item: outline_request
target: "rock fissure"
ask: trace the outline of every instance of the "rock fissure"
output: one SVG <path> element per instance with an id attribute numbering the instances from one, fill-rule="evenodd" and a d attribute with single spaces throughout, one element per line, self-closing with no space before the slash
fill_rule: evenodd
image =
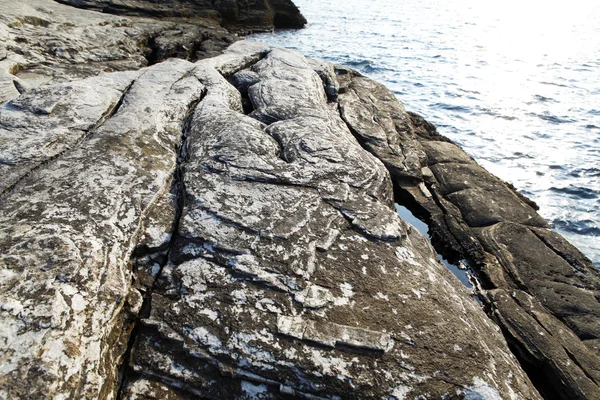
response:
<path id="1" fill-rule="evenodd" d="M 192 114 L 206 94 L 205 89 L 200 97 L 192 101 L 188 107 L 181 131 L 182 132 L 177 153 L 177 158 L 172 180 L 172 187 L 176 188 L 174 196 L 176 204 L 174 218 L 172 225 L 173 232 L 168 244 L 164 252 L 164 261 L 159 263 L 159 267 L 150 286 L 146 288 L 143 298 L 143 302 L 141 306 L 129 338 L 127 347 L 124 354 L 122 366 L 120 368 L 119 381 L 116 400 L 121 400 L 128 376 L 131 373 L 129 364 L 136 341 L 139 333 L 140 325 L 144 319 L 149 317 L 151 313 L 151 307 L 152 295 L 158 284 L 166 264 L 170 260 L 172 250 L 178 234 L 179 225 L 183 210 L 183 205 L 185 190 L 185 185 L 183 180 L 184 166 L 187 157 L 186 150 L 187 141 L 189 126 Z M 183 79 L 189 75 L 185 75 L 174 83 L 171 88 Z"/>
<path id="2" fill-rule="evenodd" d="M 7 195 L 22 181 L 37 170 L 45 165 L 56 161 L 66 154 L 79 146 L 88 139 L 108 120 L 117 113 L 122 104 L 124 98 L 136 80 L 134 78 L 129 85 L 122 91 L 120 96 L 115 103 L 111 104 L 95 123 L 90 127 L 82 131 L 80 136 L 70 143 L 67 144 L 64 149 L 49 157 L 42 156 L 35 164 L 24 171 L 19 171 L 20 176 L 14 178 L 7 186 L 1 184 L 0 187 L 5 186 L 0 193 L 0 200 Z M 47 146 L 51 146 L 60 139 L 56 139 L 55 141 L 51 141 Z M 16 165 L 13 163 L 5 163 L 5 165 L 12 167 Z M 5 107 L 10 109 L 12 103 L 9 102 Z M 50 113 L 46 114 L 43 115 L 51 115 Z"/>
<path id="3" fill-rule="evenodd" d="M 554 359 L 563 357 L 549 350 L 550 346 L 563 347 L 559 342 L 566 329 L 576 333 L 580 339 L 593 338 L 595 329 L 589 323 L 593 315 L 598 315 L 599 304 L 593 293 L 598 290 L 597 273 L 589 261 L 559 236 L 548 230 L 546 222 L 537 215 L 535 203 L 519 194 L 512 185 L 504 183 L 476 165 L 474 161 L 450 141 L 437 133 L 434 127 L 415 114 L 408 113 L 404 119 L 412 124 L 413 137 L 395 129 L 398 124 L 389 124 L 382 129 L 381 121 L 386 121 L 385 110 L 394 109 L 388 101 L 394 96 L 383 89 L 370 99 L 367 94 L 369 85 L 357 74 L 337 71 L 340 82 L 340 111 L 346 123 L 360 128 L 351 131 L 364 146 L 364 137 L 371 141 L 367 149 L 384 163 L 397 186 L 397 201 L 418 213 L 426 216 L 434 247 L 444 254 L 450 253 L 467 259 L 481 282 L 480 297 L 486 304 L 490 315 L 509 315 L 511 319 L 493 318 L 506 334 L 506 324 L 517 324 L 511 339 L 521 351 L 515 353 L 523 363 L 533 361 L 531 365 L 553 365 Z M 575 346 L 579 355 L 587 360 L 596 359 L 592 363 L 564 364 L 549 371 L 559 378 L 544 382 L 537 377 L 535 367 L 527 369 L 536 385 L 544 394 L 555 389 L 567 394 L 561 382 L 574 382 L 571 377 L 591 374 L 593 364 L 600 362 L 593 353 L 593 344 L 586 350 L 587 342 L 576 340 Z M 521 320 L 517 317 L 519 308 L 524 312 L 527 306 L 521 303 L 514 308 L 508 308 L 501 303 L 488 301 L 489 291 L 497 288 L 521 291 L 532 298 L 543 300 L 539 310 Z M 421 148 L 425 153 L 416 164 L 406 163 L 406 154 L 399 160 L 390 157 L 389 137 L 385 132 L 396 134 L 413 149 Z M 539 332 L 544 332 L 549 341 L 558 341 L 553 346 L 543 341 L 527 342 Z M 378 120 L 369 120 L 370 105 L 373 101 L 378 102 Z M 566 324 L 545 324 L 537 318 L 538 314 L 550 319 L 557 318 Z M 593 387 L 584 385 L 589 397 L 597 390 Z M 584 302 L 585 306 L 574 306 L 575 297 Z M 560 270 L 560 281 L 556 282 L 555 273 Z M 550 262 L 553 252 L 560 258 Z M 540 260 L 546 260 L 551 264 L 541 265 Z M 573 308 L 581 308 L 574 317 Z M 394 169 L 401 165 L 405 172 Z M 400 113 L 390 119 L 402 118 Z M 524 243 L 531 243 L 528 251 Z M 571 268 L 579 272 L 574 276 Z M 560 247 L 566 256 L 561 256 Z"/>
<path id="4" fill-rule="evenodd" d="M 422 310 L 429 295 L 447 318 L 458 314 L 493 338 L 495 348 L 502 346 L 473 301 L 463 296 L 462 287 L 452 281 L 423 237 L 406 229 L 393 208 L 392 186 L 387 171 L 355 142 L 323 92 L 323 83 L 304 58 L 290 51 L 274 50 L 252 67 L 259 79 L 248 92 L 257 113 L 275 119 L 266 134 L 260 120 L 243 115 L 240 94 L 221 75 L 202 78 L 208 92 L 191 119 L 184 172 L 185 202 L 171 256 L 152 295 L 152 308 L 146 323 L 155 326 L 156 332 L 141 330 L 130 361 L 136 374 L 126 385 L 122 393 L 175 393 L 178 387 L 192 387 L 199 396 L 229 398 L 241 397 L 250 388 L 271 396 L 302 395 L 320 397 L 329 392 L 348 398 L 391 396 L 398 385 L 409 385 L 415 393 L 461 391 L 472 384 L 475 370 L 452 375 L 460 385 L 440 383 L 435 376 L 441 365 L 428 366 L 424 354 L 433 351 L 429 345 L 423 345 L 416 332 L 425 331 L 436 337 L 436 352 L 454 352 L 472 346 L 497 364 L 494 374 L 515 373 L 525 397 L 536 398 L 510 360 L 472 342 L 463 322 L 452 323 L 450 336 L 431 309 L 425 322 L 407 310 Z M 220 361 L 217 372 L 209 363 L 187 363 L 185 354 L 196 351 Z M 389 368 L 403 372 L 417 370 L 427 378 L 384 373 Z M 399 300 L 403 302 L 398 319 L 384 317 Z M 303 183 L 299 185 L 274 185 L 260 181 L 267 175 L 279 182 Z M 179 351 L 161 337 L 180 338 Z M 282 150 L 292 156 L 286 164 L 278 157 Z M 456 305 L 441 299 L 448 295 L 461 299 Z M 440 363 L 460 363 L 458 354 Z M 447 389 L 429 386 L 430 379 Z M 451 336 L 453 342 L 441 344 Z"/>

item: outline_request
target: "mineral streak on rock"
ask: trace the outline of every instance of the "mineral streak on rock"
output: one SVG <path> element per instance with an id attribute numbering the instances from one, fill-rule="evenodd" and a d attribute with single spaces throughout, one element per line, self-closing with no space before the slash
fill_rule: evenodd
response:
<path id="1" fill-rule="evenodd" d="M 549 229 L 546 222 L 536 213 L 537 205 L 483 169 L 459 147 L 437 133 L 434 127 L 417 115 L 408 113 L 388 89 L 345 68 L 337 67 L 340 86 L 339 102 L 341 115 L 362 145 L 382 161 L 391 173 L 399 199 L 428 222 L 434 245 L 448 256 L 467 260 L 477 272 L 483 287 L 482 296 L 492 317 L 499 323 L 511 345 L 546 398 L 600 398 L 600 322 L 600 274 L 588 259 L 556 233 Z"/>
<path id="2" fill-rule="evenodd" d="M 208 90 L 187 126 L 186 157 L 182 165 L 184 194 L 182 212 L 167 263 L 152 292 L 150 314 L 142 319 L 122 393 L 125 398 L 184 398 L 194 396 L 214 398 L 406 398 L 424 394 L 435 397 L 458 395 L 539 398 L 505 343 L 499 330 L 481 311 L 459 282 L 441 265 L 427 240 L 401 220 L 394 210 L 392 184 L 385 166 L 361 147 L 340 117 L 331 88 L 336 87 L 333 67 L 311 61 L 292 51 L 273 50 L 253 65 L 239 61 L 238 68 L 246 78 L 235 77 L 235 68 L 219 73 L 214 59 L 197 62 L 194 73 Z M 242 92 L 247 92 L 254 111 L 248 116 L 243 113 Z M 240 92 L 228 82 L 240 82 Z M 254 83 L 248 87 L 248 76 Z"/>

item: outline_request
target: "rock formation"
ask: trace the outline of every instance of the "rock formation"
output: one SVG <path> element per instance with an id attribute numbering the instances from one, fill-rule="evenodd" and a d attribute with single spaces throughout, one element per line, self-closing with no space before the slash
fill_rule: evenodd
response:
<path id="1" fill-rule="evenodd" d="M 600 398 L 599 324 L 600 274 L 585 257 L 545 225 L 532 202 L 489 173 L 417 115 L 409 114 L 389 90 L 350 69 L 306 58 L 292 51 L 269 48 L 259 43 L 237 41 L 214 57 L 201 59 L 168 38 L 192 37 L 204 29 L 238 39 L 215 25 L 152 19 L 168 8 L 146 1 L 77 1 L 73 5 L 128 15 L 127 19 L 41 0 L 34 0 L 1 15 L 0 34 L 4 41 L 5 88 L 0 120 L 0 398 L 242 399 L 453 398 L 481 399 Z M 480 282 L 478 291 L 484 310 L 441 262 L 429 241 L 397 215 L 393 202 L 403 204 L 429 223 L 433 245 L 450 258 L 467 260 Z M 22 42 L 27 33 L 40 35 L 42 28 L 79 58 L 68 60 L 39 40 Z M 263 3 L 286 11 L 286 2 Z M 181 2 L 182 7 L 200 7 L 202 2 Z M 168 31 L 174 23 L 182 34 Z M 102 59 L 103 50 L 116 58 Z"/>
<path id="2" fill-rule="evenodd" d="M 119 15 L 136 16 L 160 18 L 183 18 L 193 20 L 197 18 L 207 18 L 215 20 L 228 29 L 246 32 L 258 30 L 270 30 L 276 28 L 298 29 L 303 27 L 307 22 L 291 0 L 261 0 L 255 1 L 223 0 L 168 0 L 159 2 L 150 0 L 56 0 L 62 3 L 78 7 Z"/>
<path id="3" fill-rule="evenodd" d="M 536 212 L 537 205 L 481 167 L 460 148 L 436 132 L 435 128 L 418 115 L 407 113 L 391 92 L 384 87 L 345 68 L 337 68 L 341 93 L 339 99 L 341 115 L 360 142 L 387 166 L 395 185 L 397 198 L 428 222 L 434 245 L 450 258 L 465 259 L 476 273 L 481 284 L 480 296 L 493 320 L 501 327 L 509 343 L 545 398 L 568 398 L 587 399 L 600 398 L 600 273 L 586 257 L 550 228 Z"/>
<path id="4" fill-rule="evenodd" d="M 25 2 L 11 2 L 3 0 L 0 5 L 0 102 L 16 97 L 21 93 L 48 82 L 64 81 L 96 75 L 100 72 L 134 70 L 173 57 L 195 60 L 215 56 L 240 37 L 230 31 L 270 30 L 274 28 L 300 28 L 307 22 L 290 0 L 266 0 L 255 2 L 253 6 L 246 2 L 228 1 L 182 1 L 158 2 L 139 0 L 124 1 L 92 0 L 78 1 L 62 0 L 61 3 L 106 12 L 101 13 L 77 9 L 48 0 L 29 0 Z"/>

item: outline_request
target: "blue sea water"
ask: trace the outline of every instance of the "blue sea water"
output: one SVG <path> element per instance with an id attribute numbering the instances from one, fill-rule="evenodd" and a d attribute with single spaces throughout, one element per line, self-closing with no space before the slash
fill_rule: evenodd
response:
<path id="1" fill-rule="evenodd" d="M 506 0 L 502 2 L 483 2 L 475 0 L 349 0 L 342 2 L 326 2 L 318 0 L 294 0 L 309 21 L 307 29 L 255 35 L 251 39 L 264 41 L 272 46 L 295 49 L 309 56 L 352 67 L 389 87 L 409 110 L 419 113 L 437 126 L 439 131 L 459 144 L 483 166 L 538 203 L 541 215 L 556 229 L 600 267 L 600 2 L 580 0 L 566 2 L 534 0 Z"/>

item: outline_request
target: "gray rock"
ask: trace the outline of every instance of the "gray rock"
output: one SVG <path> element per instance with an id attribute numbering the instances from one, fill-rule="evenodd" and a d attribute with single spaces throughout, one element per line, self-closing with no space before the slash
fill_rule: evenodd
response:
<path id="1" fill-rule="evenodd" d="M 117 374 L 132 326 L 131 314 L 136 315 L 141 305 L 140 293 L 131 289 L 130 255 L 140 233 L 140 222 L 162 193 L 168 190 L 168 182 L 174 169 L 182 125 L 189 109 L 202 97 L 203 87 L 191 72 L 193 65 L 184 61 L 171 61 L 135 73 L 117 73 L 104 80 L 113 83 L 113 88 L 98 89 L 98 78 L 81 81 L 78 85 L 66 84 L 50 87 L 16 101 L 24 118 L 0 118 L 2 128 L 11 133 L 12 147 L 27 149 L 29 126 L 22 122 L 35 121 L 38 130 L 50 132 L 38 140 L 38 148 L 46 148 L 57 140 L 57 121 L 70 115 L 85 128 L 105 118 L 103 123 L 92 128 L 80 145 L 58 139 L 63 151 L 21 179 L 0 201 L 0 261 L 2 277 L 0 296 L 2 370 L 0 380 L 0 393 L 7 398 L 36 397 L 73 398 L 114 397 Z M 86 84 L 97 90 L 98 99 L 76 113 L 59 106 L 64 101 L 71 101 L 76 94 L 87 93 Z M 110 116 L 105 115 L 106 107 L 121 95 L 120 89 L 129 86 L 120 105 Z M 1 111 L 11 113 L 13 107 L 9 104 Z M 39 109 L 47 113 L 40 117 Z"/>
<path id="2" fill-rule="evenodd" d="M 357 75 L 352 72 L 344 73 L 342 79 L 350 79 L 344 87 L 344 93 L 340 97 L 339 104 L 341 116 L 362 145 L 384 163 L 392 176 L 399 179 L 419 179 L 421 175 L 421 161 L 425 156 L 422 149 L 411 129 L 410 120 L 403 106 L 396 98 L 393 93 L 382 85 L 371 80 Z"/>
<path id="3" fill-rule="evenodd" d="M 0 398 L 112 398 L 380 398 L 445 397 L 539 399 L 539 394 L 507 346 L 506 340 L 543 396 L 597 398 L 600 384 L 600 274 L 582 254 L 552 230 L 537 213 L 535 204 L 489 173 L 421 117 L 407 112 L 388 89 L 347 68 L 309 59 L 289 50 L 272 50 L 262 44 L 238 40 L 217 24 L 244 30 L 303 25 L 303 18 L 290 1 L 267 0 L 244 5 L 235 1 L 183 1 L 178 8 L 169 2 L 89 0 L 60 2 L 97 11 L 84 10 L 47 0 L 32 0 L 26 3 L 0 3 L 0 357 Z M 429 221 L 433 244 L 451 258 L 465 258 L 479 277 L 479 294 L 490 320 L 457 279 L 442 265 L 428 241 L 399 217 L 393 203 L 402 203 Z M 144 68 L 171 56 L 195 61 L 172 60 Z M 193 19 L 178 18 L 193 11 Z"/>
<path id="4" fill-rule="evenodd" d="M 5 54 L 0 61 L 0 103 L 18 96 L 20 93 L 50 82 L 60 82 L 94 76 L 102 72 L 130 70 L 135 70 L 170 57 L 178 57 L 193 60 L 216 55 L 238 38 L 220 26 L 212 18 L 196 19 L 192 22 L 145 18 L 132 16 L 128 18 L 79 9 L 50 0 L 33 0 L 25 2 L 0 1 L 0 54 Z"/>
<path id="5" fill-rule="evenodd" d="M 199 62 L 196 70 L 208 92 L 194 112 L 187 131 L 186 158 L 182 165 L 184 189 L 182 214 L 165 270 L 151 295 L 151 312 L 141 322 L 123 392 L 130 398 L 161 396 L 168 398 L 194 397 L 229 398 L 402 398 L 426 394 L 431 396 L 456 395 L 539 398 L 498 331 L 451 273 L 439 261 L 425 238 L 405 224 L 395 212 L 390 177 L 382 164 L 363 150 L 327 99 L 322 81 L 309 62 L 294 51 L 274 50 L 252 67 L 261 80 L 249 89 L 258 120 L 241 113 L 241 94 L 212 68 L 210 60 Z"/>

